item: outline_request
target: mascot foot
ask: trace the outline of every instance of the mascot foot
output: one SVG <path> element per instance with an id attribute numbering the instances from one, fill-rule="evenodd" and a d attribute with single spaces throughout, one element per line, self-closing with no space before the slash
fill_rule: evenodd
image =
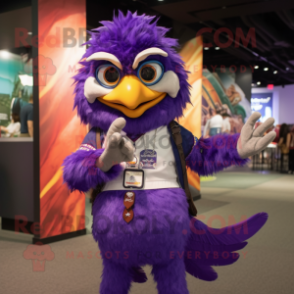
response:
<path id="1" fill-rule="evenodd" d="M 152 274 L 154 275 L 154 279 L 157 283 L 158 294 L 189 294 L 185 277 L 185 271 L 184 258 L 175 258 L 176 259 L 172 259 L 169 263 L 162 265 L 163 264 L 153 266 Z"/>
<path id="2" fill-rule="evenodd" d="M 132 276 L 128 270 L 120 265 L 112 262 L 111 260 L 107 260 L 103 259 L 103 266 L 102 280 L 100 286 L 100 294 L 127 294 L 130 288 L 130 287 L 132 280 Z"/>
<path id="3" fill-rule="evenodd" d="M 134 282 L 139 283 L 143 283 L 147 281 L 147 277 L 144 271 L 141 267 L 134 267 L 131 269 L 131 273 L 133 281 Z"/>

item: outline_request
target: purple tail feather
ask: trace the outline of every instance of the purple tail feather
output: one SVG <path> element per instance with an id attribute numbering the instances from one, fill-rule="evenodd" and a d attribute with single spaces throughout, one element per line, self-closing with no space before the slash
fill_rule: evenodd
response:
<path id="1" fill-rule="evenodd" d="M 212 281 L 217 279 L 217 274 L 211 266 L 220 266 L 232 264 L 238 260 L 239 254 L 234 251 L 240 250 L 248 244 L 245 241 L 251 237 L 260 230 L 267 220 L 268 216 L 266 213 L 259 213 L 240 223 L 234 225 L 219 229 L 210 228 L 200 221 L 196 219 L 192 219 L 191 224 L 192 233 L 186 246 L 185 263 L 186 271 L 197 278 L 208 281 Z"/>

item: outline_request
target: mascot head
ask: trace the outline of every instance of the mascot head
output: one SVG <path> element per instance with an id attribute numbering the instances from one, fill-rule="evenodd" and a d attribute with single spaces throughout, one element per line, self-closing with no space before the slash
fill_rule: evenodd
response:
<path id="1" fill-rule="evenodd" d="M 119 11 L 118 16 L 111 21 L 101 21 L 102 26 L 90 33 L 91 37 L 87 44 L 88 48 L 81 61 L 82 68 L 75 77 L 75 106 L 83 123 L 98 127 L 106 131 L 114 120 L 119 117 L 124 117 L 128 123 L 124 129 L 128 134 L 140 134 L 166 124 L 182 115 L 186 104 L 190 102 L 189 93 L 189 85 L 187 81 L 187 74 L 183 66 L 183 62 L 173 47 L 178 45 L 176 40 L 164 36 L 169 29 L 157 26 L 157 20 L 152 17 L 129 12 L 125 16 Z"/>

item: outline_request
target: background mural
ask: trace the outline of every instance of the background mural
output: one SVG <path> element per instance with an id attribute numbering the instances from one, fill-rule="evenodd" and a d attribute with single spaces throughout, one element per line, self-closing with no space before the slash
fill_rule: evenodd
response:
<path id="1" fill-rule="evenodd" d="M 202 72 L 203 52 L 203 48 L 202 37 L 198 36 L 200 37 L 194 38 L 185 44 L 180 52 L 181 57 L 185 63 L 185 67 L 188 72 L 189 70 L 189 83 L 191 86 L 190 92 L 191 94 L 191 100 L 192 104 L 188 105 L 185 111 L 184 110 L 184 115 L 179 121 L 180 124 L 193 133 L 195 137 L 201 138 L 201 111 L 202 81 Z M 188 169 L 188 176 L 189 184 L 191 185 L 199 191 L 200 191 L 200 180 L 198 174 Z"/>
<path id="2" fill-rule="evenodd" d="M 85 49 L 81 47 L 86 26 L 85 0 L 39 0 L 39 10 L 38 14 L 39 22 L 39 36 L 43 42 L 39 45 L 39 90 L 40 166 L 40 238 L 44 238 L 85 229 L 85 198 L 83 194 L 76 191 L 71 193 L 63 182 L 61 165 L 65 157 L 78 148 L 86 134 L 86 127 L 82 125 L 73 108 L 73 90 L 71 77 L 75 74 L 76 67 L 83 54 Z"/>
<path id="3" fill-rule="evenodd" d="M 207 128 L 208 122 L 214 114 L 220 114 L 224 120 L 228 121 L 230 125 L 230 130 L 227 132 L 232 134 L 239 133 L 246 120 L 251 114 L 250 98 L 251 82 L 251 72 L 235 72 L 228 68 L 217 68 L 213 73 L 207 69 L 203 69 L 202 90 L 202 121 L 201 128 L 203 137 L 209 136 Z M 237 79 L 241 75 L 245 76 L 249 74 L 249 79 Z M 250 91 L 246 91 L 249 86 Z"/>

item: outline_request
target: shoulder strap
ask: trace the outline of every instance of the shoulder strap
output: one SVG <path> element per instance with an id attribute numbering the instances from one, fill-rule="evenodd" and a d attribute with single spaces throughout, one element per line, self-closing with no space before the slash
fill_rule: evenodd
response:
<path id="1" fill-rule="evenodd" d="M 90 201 L 92 204 L 93 205 L 95 199 L 99 193 L 100 193 L 103 186 L 104 185 L 97 185 L 91 192 L 91 196 Z M 101 149 L 101 130 L 98 128 L 95 129 L 96 133 L 96 149 Z"/>
<path id="2" fill-rule="evenodd" d="M 181 163 L 183 174 L 184 185 L 184 189 L 186 194 L 187 200 L 189 204 L 189 213 L 194 216 L 198 215 L 197 214 L 197 210 L 194 204 L 191 193 L 189 188 L 188 181 L 186 165 L 185 157 L 183 148 L 182 144 L 182 140 L 181 131 L 179 125 L 174 121 L 172 121 L 169 125 L 171 130 L 172 136 L 175 143 L 180 156 Z"/>
<path id="3" fill-rule="evenodd" d="M 96 149 L 101 149 L 101 132 L 99 128 L 97 128 L 96 131 Z"/>

